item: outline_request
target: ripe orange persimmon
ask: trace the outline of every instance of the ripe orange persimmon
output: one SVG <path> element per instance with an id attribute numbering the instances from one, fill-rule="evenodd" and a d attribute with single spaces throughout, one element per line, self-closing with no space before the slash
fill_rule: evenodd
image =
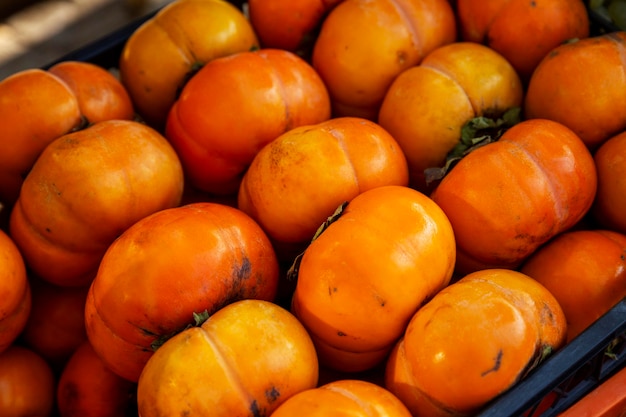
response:
<path id="1" fill-rule="evenodd" d="M 375 120 L 384 95 L 394 78 L 402 71 L 417 64 L 431 51 L 456 39 L 456 19 L 448 0 L 344 0 L 332 9 L 324 20 L 313 48 L 312 63 L 327 86 L 331 97 L 334 116 L 354 116 Z"/>
<path id="2" fill-rule="evenodd" d="M 30 316 L 32 305 L 32 299 L 30 282 L 27 276 L 25 263 L 19 250 L 11 238 L 4 231 L 0 230 L 0 353 L 10 347 L 23 330 Z"/>
<path id="3" fill-rule="evenodd" d="M 26 416 L 49 417 L 53 416 L 56 382 L 55 377 L 51 368 L 43 358 L 30 349 L 14 344 L 0 354 L 0 416 L 5 417 L 22 417 Z"/>
<path id="4" fill-rule="evenodd" d="M 455 262 L 455 250 L 453 230 L 443 211 L 427 196 L 413 189 L 402 186 L 382 186 L 363 192 L 350 201 L 345 208 L 311 243 L 296 262 L 291 275 L 297 279 L 291 309 L 308 330 L 316 346 L 321 364 L 332 369 L 349 372 L 369 370 L 382 362 L 404 330 L 410 318 L 421 305 L 450 282 Z"/>
<path id="5" fill-rule="evenodd" d="M 439 292 L 413 316 L 402 339 L 396 345 L 386 364 L 385 386 L 403 401 L 415 416 L 432 417 L 471 415 L 497 396 L 510 388 L 551 353 L 564 345 L 567 325 L 562 309 L 552 294 L 535 280 L 517 271 L 498 269 L 485 269 L 465 276 Z"/>
<path id="6" fill-rule="evenodd" d="M 277 48 L 294 52 L 306 59 L 315 40 L 319 26 L 330 10 L 343 0 L 248 0 L 248 7 L 249 17 L 254 30 L 260 41 L 261 46 L 265 48 Z"/>
<path id="7" fill-rule="evenodd" d="M 559 122 L 573 130 L 591 150 L 594 150 L 610 137 L 626 130 L 626 82 L 625 63 L 623 57 L 626 52 L 626 32 L 616 32 L 570 42 L 557 46 L 542 59 L 529 81 L 524 104 L 526 118 L 544 118 Z"/>
<path id="8" fill-rule="evenodd" d="M 190 204 L 160 211 L 139 220 L 110 245 L 103 258 L 87 297 L 85 312 L 87 335 L 94 349 L 112 371 L 131 381 L 136 382 L 145 364 L 158 346 L 192 322 L 193 314 L 208 311 L 209 315 L 229 303 L 246 298 L 273 300 L 276 294 L 278 278 L 278 262 L 269 240 L 258 224 L 240 210 L 226 205 L 206 202 Z"/>
<path id="9" fill-rule="evenodd" d="M 138 113 L 148 124 L 160 131 L 165 125 L 167 115 L 178 94 L 188 79 L 203 65 L 215 58 L 253 49 L 258 47 L 258 40 L 250 23 L 241 10 L 229 2 L 222 0 L 176 0 L 163 7 L 152 17 L 133 32 L 124 45 L 119 62 L 120 77 L 132 98 Z"/>
<path id="10" fill-rule="evenodd" d="M 243 174 L 259 150 L 280 135 L 295 127 L 319 123 L 330 118 L 330 104 L 326 87 L 313 68 L 305 61 L 293 53 L 277 49 L 263 49 L 252 52 L 244 52 L 213 60 L 202 68 L 186 85 L 169 113 L 165 134 L 180 155 L 189 183 L 201 190 L 217 194 L 236 194 Z"/>
<path id="11" fill-rule="evenodd" d="M 123 378 L 112 372 L 98 356 L 89 342 L 86 340 L 78 345 L 61 371 L 59 376 L 55 394 L 59 417 L 136 417 L 136 384 Z"/>
<path id="12" fill-rule="evenodd" d="M 123 120 L 110 120 L 96 123 L 85 129 L 59 137 L 46 147 L 24 181 L 20 195 L 11 214 L 9 232 L 22 253 L 27 265 L 38 277 L 60 286 L 87 286 L 94 277 L 99 261 L 111 242 L 133 223 L 153 212 L 178 205 L 183 191 L 183 170 L 177 155 L 167 140 L 155 130 L 141 123 Z"/>
<path id="13" fill-rule="evenodd" d="M 48 72 L 55 75 L 66 83 L 74 93 L 77 98 L 80 111 L 87 123 L 95 123 L 106 120 L 132 120 L 135 116 L 133 103 L 127 90 L 118 78 L 103 67 L 92 63 L 79 61 L 62 61 L 48 68 Z"/>
<path id="14" fill-rule="evenodd" d="M 484 117 L 496 120 L 502 117 L 506 111 L 521 107 L 523 100 L 523 86 L 515 70 L 505 58 L 487 46 L 469 42 L 457 42 L 434 49 L 419 64 L 400 73 L 387 90 L 378 115 L 378 123 L 392 134 L 400 145 L 408 160 L 411 186 L 423 192 L 432 191 L 432 182 L 426 179 L 425 169 L 444 166 L 446 156 L 461 144 L 462 129 L 467 122 L 476 117 Z"/>
<path id="15" fill-rule="evenodd" d="M 338 206 L 365 191 L 383 185 L 408 185 L 408 172 L 406 160 L 402 151 L 395 140 L 385 129 L 367 119 L 344 117 L 331 119 L 317 124 L 291 129 L 268 144 L 256 155 L 244 176 L 238 192 L 238 207 L 256 220 L 272 240 L 277 248 L 284 248 L 278 255 L 291 263 L 295 255 L 302 251 L 311 240 L 319 226 L 333 213 Z"/>
<path id="16" fill-rule="evenodd" d="M 591 206 L 596 193 L 597 177 L 592 155 L 579 137 L 561 123 L 543 119 L 534 119 L 520 122 L 509 129 L 496 141 L 474 150 L 460 160 L 445 176 L 431 195 L 433 199 L 446 214 L 454 229 L 457 246 L 457 272 L 461 275 L 483 268 L 516 268 L 541 245 L 556 235 L 571 228 L 583 218 Z"/>
<path id="17" fill-rule="evenodd" d="M 544 0 L 538 1 L 516 0 L 457 0 L 457 13 L 461 40 L 482 43 L 496 51 L 506 58 L 516 70 L 526 84 L 538 63 L 554 48 L 567 41 L 587 38 L 589 34 L 589 18 L 584 0 Z"/>
<path id="18" fill-rule="evenodd" d="M 357 379 L 341 379 L 318 387 L 300 392 L 288 399 L 272 413 L 267 417 L 291 417 L 297 415 L 303 417 L 320 417 L 346 415 L 344 416 L 361 417 L 381 416 L 390 417 L 411 417 L 409 410 L 394 394 L 382 387 L 373 383 Z"/>
<path id="19" fill-rule="evenodd" d="M 84 313 L 85 302 L 89 286 L 75 287 L 60 287 L 33 276 L 30 279 L 32 295 L 32 302 L 31 313 L 20 337 L 22 344 L 31 349 L 47 360 L 55 372 L 61 370 L 76 348 L 86 340 Z"/>
<path id="20" fill-rule="evenodd" d="M 562 308 L 568 321 L 568 342 L 574 338 L 626 296 L 626 235 L 608 230 L 583 230 L 570 231 L 560 234 L 540 248 L 525 262 L 520 271 L 533 278 L 543 285 L 555 296 Z"/>
<path id="21" fill-rule="evenodd" d="M 594 161 L 596 165 L 598 181 L 598 187 L 591 213 L 594 220 L 604 227 L 621 233 L 626 234 L 626 130 L 608 139 L 594 152 Z"/>
<path id="22" fill-rule="evenodd" d="M 316 387 L 318 380 L 318 364 L 315 349 L 308 334 L 299 321 L 287 310 L 269 301 L 257 300 L 242 300 L 226 306 L 216 312 L 200 325 L 186 329 L 164 343 L 147 362 L 138 382 L 137 399 L 139 414 L 143 417 L 157 417 L 169 415 L 209 415 L 217 417 L 248 416 L 270 416 L 274 410 L 295 394 Z"/>

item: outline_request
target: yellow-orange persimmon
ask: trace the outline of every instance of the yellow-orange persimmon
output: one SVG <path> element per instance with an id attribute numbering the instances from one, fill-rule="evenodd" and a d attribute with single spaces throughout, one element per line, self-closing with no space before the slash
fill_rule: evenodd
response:
<path id="1" fill-rule="evenodd" d="M 448 172 L 431 195 L 434 201 L 443 209 L 453 226 L 457 245 L 457 271 L 462 275 L 483 268 L 516 268 L 541 245 L 557 234 L 574 226 L 588 211 L 595 197 L 597 182 L 595 165 L 591 154 L 581 139 L 570 129 L 560 123 L 544 119 L 524 120 L 510 128 L 495 142 L 484 145 L 465 156 Z"/>
<path id="2" fill-rule="evenodd" d="M 397 140 L 406 156 L 409 164 L 411 186 L 423 192 L 432 190 L 431 181 L 426 179 L 425 169 L 445 166 L 447 155 L 460 144 L 463 126 L 475 117 L 484 117 L 496 120 L 502 117 L 508 111 L 520 107 L 523 102 L 523 89 L 521 81 L 515 70 L 506 59 L 491 48 L 473 42 L 455 42 L 438 48 L 429 53 L 420 64 L 401 72 L 387 90 L 378 115 L 378 123 L 388 131 Z"/>
<path id="3" fill-rule="evenodd" d="M 308 334 L 300 322 L 287 310 L 269 301 L 257 300 L 242 300 L 226 306 L 216 312 L 200 325 L 186 329 L 164 343 L 147 362 L 138 382 L 137 397 L 139 414 L 143 417 L 158 417 L 168 415 L 209 415 L 217 417 L 246 416 L 268 416 L 278 407 L 295 394 L 316 387 L 318 379 L 318 363 L 314 347 Z"/>
<path id="4" fill-rule="evenodd" d="M 303 391 L 291 397 L 275 410 L 269 417 L 291 417 L 297 415 L 303 417 L 320 417 L 344 415 L 346 416 L 361 417 L 381 416 L 388 417 L 411 417 L 409 410 L 396 396 L 382 386 L 359 379 L 340 379 L 315 388 Z"/>
<path id="5" fill-rule="evenodd" d="M 434 417 L 471 415 L 497 396 L 510 388 L 552 352 L 565 344 L 567 323 L 563 311 L 554 296 L 544 287 L 532 278 L 517 271 L 502 269 L 484 269 L 465 276 L 438 293 L 413 316 L 402 339 L 396 345 L 386 364 L 385 386 L 402 400 L 415 416 Z"/>
<path id="6" fill-rule="evenodd" d="M 455 262 L 455 246 L 453 230 L 443 211 L 427 196 L 413 189 L 402 186 L 382 186 L 364 192 L 353 199 L 308 246 L 294 266 L 292 273 L 297 279 L 291 309 L 309 331 L 316 346 L 321 364 L 330 368 L 350 372 L 371 369 L 384 359 L 403 332 L 410 318 L 421 305 L 450 282 Z"/>
<path id="7" fill-rule="evenodd" d="M 96 272 L 101 258 L 113 240 L 135 222 L 156 211 L 176 206 L 180 203 L 183 191 L 183 173 L 180 160 L 169 142 L 158 132 L 142 123 L 126 120 L 106 120 L 58 138 L 48 145 L 39 157 L 23 183 L 19 197 L 11 214 L 9 229 L 11 235 L 22 254 L 28 267 L 39 277 L 54 284 L 64 286 L 81 286 L 90 284 Z"/>

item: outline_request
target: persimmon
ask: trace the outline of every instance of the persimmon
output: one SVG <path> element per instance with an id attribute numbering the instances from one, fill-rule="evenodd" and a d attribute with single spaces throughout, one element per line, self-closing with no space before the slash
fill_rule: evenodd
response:
<path id="1" fill-rule="evenodd" d="M 594 152 L 594 161 L 596 165 L 598 182 L 597 192 L 591 212 L 593 220 L 603 227 L 626 234 L 626 130 L 608 139 Z"/>
<path id="2" fill-rule="evenodd" d="M 73 353 L 86 339 L 84 312 L 86 298 L 89 286 L 73 287 L 63 287 L 52 284 L 36 277 L 31 276 L 29 280 L 31 284 L 32 298 L 31 314 L 20 336 L 21 343 L 34 351 L 47 360 L 55 372 L 60 371 Z"/>
<path id="3" fill-rule="evenodd" d="M 560 234 L 540 248 L 525 262 L 520 271 L 532 277 L 544 286 L 555 296 L 562 308 L 568 321 L 568 341 L 572 340 L 626 296 L 626 235 L 608 230 L 594 229 L 590 230 L 574 230 Z"/>
<path id="4" fill-rule="evenodd" d="M 111 371 L 96 353 L 90 343 L 86 340 L 77 346 L 62 369 L 59 376 L 55 394 L 59 417 L 136 417 L 136 384 L 121 377 Z"/>
<path id="5" fill-rule="evenodd" d="M 540 61 L 529 82 L 525 98 L 524 110 L 526 118 L 543 118 L 556 121 L 568 127 L 576 133 L 590 149 L 594 150 L 610 137 L 626 130 L 626 76 L 623 57 L 625 53 L 626 32 L 614 32 L 607 34 L 578 40 L 562 44 L 553 49 Z"/>
<path id="6" fill-rule="evenodd" d="M 278 263 L 271 243 L 259 225 L 241 210 L 217 203 L 201 202 L 162 210 L 143 218 L 126 230 L 111 244 L 103 257 L 87 296 L 85 311 L 87 335 L 94 349 L 112 371 L 126 379 L 136 382 L 146 362 L 162 343 L 191 324 L 193 313 L 214 312 L 225 305 L 241 299 L 253 298 L 272 301 L 276 295 L 278 278 Z"/>
<path id="7" fill-rule="evenodd" d="M 289 51 L 276 49 L 262 49 L 257 51 L 244 52 L 213 60 L 205 65 L 184 87 L 178 100 L 174 103 L 168 116 L 165 133 L 180 156 L 190 184 L 201 190 L 216 194 L 236 194 L 243 174 L 256 154 L 262 147 L 290 129 L 300 126 L 319 123 L 330 118 L 330 104 L 327 90 L 320 77 L 306 61 Z"/>
<path id="8" fill-rule="evenodd" d="M 135 117 L 134 107 L 129 94 L 125 87 L 113 73 L 98 65 L 89 62 L 77 61 L 62 61 L 51 66 L 48 71 L 64 81 L 74 93 L 78 101 L 80 112 L 87 122 L 91 124 L 106 120 L 131 120 Z"/>
<path id="9" fill-rule="evenodd" d="M 181 163 L 176 153 L 167 140 L 155 130 L 141 123 L 124 120 L 110 120 L 96 123 L 85 129 L 59 137 L 46 147 L 24 181 L 19 197 L 11 214 L 9 229 L 11 236 L 21 251 L 27 265 L 38 277 L 60 286 L 87 286 L 93 278 L 101 258 L 111 242 L 123 231 L 138 220 L 153 212 L 178 205 L 181 200 L 184 180 Z"/>
<path id="10" fill-rule="evenodd" d="M 516 0 L 457 0 L 457 19 L 459 23 L 460 38 L 465 41 L 482 43 L 496 51 L 508 60 L 526 84 L 539 62 L 554 48 L 567 41 L 588 38 L 590 30 L 590 22 L 585 2 L 581 0 L 544 0 L 538 1 Z"/>
<path id="11" fill-rule="evenodd" d="M 0 349 L 0 354 L 11 346 L 21 333 L 29 319 L 32 306 L 32 298 L 30 282 L 27 275 L 25 263 L 20 251 L 11 238 L 6 232 L 0 230 Z"/>
<path id="12" fill-rule="evenodd" d="M 244 175 L 238 193 L 238 207 L 257 221 L 277 247 L 286 248 L 278 255 L 292 263 L 293 259 L 286 254 L 298 254 L 308 245 L 318 228 L 335 210 L 339 205 L 365 191 L 383 185 L 408 185 L 408 171 L 405 156 L 394 138 L 379 125 L 366 119 L 346 117 L 332 119 L 316 124 L 292 129 L 281 135 L 259 151 Z"/>
<path id="13" fill-rule="evenodd" d="M 249 0 L 248 5 L 248 10 L 250 21 L 262 47 L 282 49 L 297 53 L 305 59 L 309 59 L 310 50 L 315 41 L 319 27 L 330 10 L 343 0 L 302 0 L 298 1 L 286 0 Z"/>
<path id="14" fill-rule="evenodd" d="M 308 334 L 300 322 L 287 310 L 269 301 L 257 300 L 242 300 L 227 305 L 208 317 L 201 325 L 188 328 L 165 342 L 147 362 L 138 382 L 137 399 L 139 414 L 143 417 L 155 417 L 171 415 L 250 416 L 268 416 L 278 407 L 295 394 L 316 387 L 318 379 L 318 364 L 315 349 Z"/>
<path id="15" fill-rule="evenodd" d="M 374 188 L 355 196 L 337 216 L 328 220 L 328 226 L 319 233 L 295 263 L 290 276 L 297 279 L 291 309 L 308 330 L 317 348 L 320 362 L 323 366 L 345 372 L 356 372 L 371 369 L 382 362 L 404 330 L 411 317 L 420 306 L 450 282 L 455 262 L 455 247 L 453 230 L 443 211 L 427 196 L 409 187 L 388 185 Z"/>
<path id="16" fill-rule="evenodd" d="M 587 214 L 596 194 L 597 176 L 592 155 L 581 139 L 572 130 L 557 122 L 544 119 L 534 119 L 520 122 L 504 132 L 500 139 L 472 151 L 461 159 L 443 178 L 430 196 L 441 207 L 450 221 L 454 230 L 457 246 L 457 259 L 456 270 L 461 275 L 483 268 L 516 268 L 540 246 L 556 235 L 573 227 Z"/>
<path id="17" fill-rule="evenodd" d="M 61 136 L 81 127 L 83 122 L 77 97 L 66 83 L 47 71 L 40 69 L 28 69 L 16 73 L 0 81 L 0 125 L 4 126 L 0 141 L 0 201 L 10 209 L 17 199 L 23 180 L 42 151 L 49 143 Z"/>
<path id="18" fill-rule="evenodd" d="M 422 417 L 472 415 L 497 396 L 509 389 L 550 354 L 564 345 L 567 325 L 563 311 L 554 296 L 538 282 L 520 272 L 504 269 L 485 269 L 467 275 L 440 291 L 412 317 L 401 340 L 396 344 L 387 362 L 385 387 L 401 399 L 414 415 Z"/>
<path id="19" fill-rule="evenodd" d="M 0 354 L 0 414 L 4 417 L 22 417 L 26 416 L 49 417 L 53 416 L 56 384 L 56 380 L 52 370 L 47 362 L 40 356 L 30 349 L 14 344 Z"/>
<path id="20" fill-rule="evenodd" d="M 409 163 L 411 186 L 423 192 L 432 191 L 433 181 L 426 178 L 425 171 L 430 168 L 443 166 L 449 153 L 462 145 L 463 127 L 473 118 L 483 117 L 498 121 L 508 111 L 520 108 L 523 102 L 523 89 L 521 81 L 515 70 L 503 56 L 486 46 L 470 42 L 454 42 L 437 48 L 424 57 L 420 64 L 401 72 L 387 90 L 378 115 L 378 123 L 388 131 L 398 141 Z"/>
<path id="21" fill-rule="evenodd" d="M 300 392 L 288 399 L 268 416 L 273 417 L 290 417 L 296 415 L 304 417 L 312 417 L 316 416 L 323 417 L 331 415 L 336 416 L 342 415 L 358 417 L 382 416 L 389 417 L 411 417 L 411 414 L 404 404 L 393 394 L 385 388 L 370 382 L 357 379 L 343 379 L 328 383 L 318 387 Z"/>
<path id="22" fill-rule="evenodd" d="M 120 79 L 129 92 L 138 113 L 149 125 L 160 131 L 164 128 L 168 112 L 187 80 L 202 66 L 213 59 L 243 51 L 251 50 L 259 47 L 258 39 L 249 21 L 240 9 L 229 2 L 222 0 L 176 0 L 166 5 L 134 31 L 125 43 L 119 59 Z"/>
<path id="23" fill-rule="evenodd" d="M 311 62 L 327 86 L 330 94 L 334 116 L 352 116 L 375 120 L 386 91 L 395 77 L 404 70 L 418 64 L 430 52 L 438 47 L 455 41 L 457 36 L 455 15 L 448 0 L 344 0 L 332 9 L 323 22 L 313 48 Z"/>

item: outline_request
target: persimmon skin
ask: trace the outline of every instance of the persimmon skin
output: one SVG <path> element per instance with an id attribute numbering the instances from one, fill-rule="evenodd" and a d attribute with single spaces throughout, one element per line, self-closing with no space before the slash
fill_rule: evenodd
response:
<path id="1" fill-rule="evenodd" d="M 526 85 L 538 63 L 554 48 L 567 41 L 574 39 L 583 39 L 589 36 L 589 18 L 583 0 L 546 0 L 530 2 L 525 0 L 457 0 L 457 13 L 461 40 L 482 43 L 496 51 L 506 58 L 516 70 Z"/>
<path id="2" fill-rule="evenodd" d="M 32 276 L 30 278 L 32 297 L 31 313 L 20 337 L 21 342 L 48 361 L 54 372 L 59 372 L 77 348 L 87 339 L 84 322 L 84 307 L 89 286 L 75 287 L 63 287 L 52 284 L 36 277 Z"/>
<path id="3" fill-rule="evenodd" d="M 554 351 L 564 345 L 567 325 L 562 309 L 552 294 L 535 280 L 517 271 L 502 269 L 485 269 L 465 276 L 438 293 L 413 316 L 402 339 L 397 343 L 387 363 L 385 386 L 402 400 L 415 416 L 434 417 L 472 415 L 496 396 L 510 388 L 537 364 L 545 350 Z"/>
<path id="4" fill-rule="evenodd" d="M 3 265 L 0 269 L 0 354 L 11 346 L 14 341 L 20 336 L 29 319 L 32 306 L 32 296 L 30 282 L 27 275 L 26 268 L 23 258 L 18 248 L 7 233 L 0 229 L 0 265 Z"/>
<path id="5" fill-rule="evenodd" d="M 282 247 L 291 246 L 302 250 L 310 242 L 318 228 L 335 210 L 338 206 L 365 191 L 383 185 L 408 185 L 408 170 L 405 156 L 395 140 L 385 129 L 367 119 L 346 117 L 331 119 L 315 125 L 302 126 L 288 131 L 271 142 L 256 155 L 244 176 L 238 192 L 238 207 L 257 221 L 272 240 Z"/>
<path id="6" fill-rule="evenodd" d="M 84 286 L 91 282 L 103 254 L 114 239 L 136 221 L 153 212 L 178 205 L 182 197 L 184 178 L 180 160 L 168 141 L 159 133 L 144 124 L 128 120 L 107 120 L 92 125 L 88 128 L 59 137 L 49 144 L 39 157 L 23 183 L 19 197 L 11 213 L 9 231 L 20 250 L 28 267 L 40 278 L 59 286 Z"/>
<path id="7" fill-rule="evenodd" d="M 309 42 L 314 42 L 315 31 L 332 8 L 343 0 L 302 0 L 298 1 L 282 0 L 249 0 L 248 5 L 249 17 L 252 25 L 260 41 L 261 47 L 283 49 L 300 54 L 307 53 L 301 49 Z"/>
<path id="8" fill-rule="evenodd" d="M 525 120 L 507 130 L 498 141 L 474 150 L 462 159 L 445 176 L 430 196 L 444 210 L 454 229 L 457 245 L 456 273 L 463 275 L 483 268 L 516 268 L 541 245 L 557 234 L 571 228 L 586 215 L 594 200 L 597 184 L 597 177 L 592 155 L 579 137 L 562 124 L 544 119 Z"/>
<path id="9" fill-rule="evenodd" d="M 312 389 L 303 391 L 289 398 L 271 414 L 271 417 L 288 417 L 296 415 L 304 417 L 322 417 L 332 415 L 342 415 L 358 417 L 368 417 L 372 415 L 371 411 L 376 410 L 375 415 L 389 417 L 411 417 L 409 410 L 395 395 L 379 385 L 359 379 L 343 379 L 334 381 Z"/>
<path id="10" fill-rule="evenodd" d="M 136 384 L 122 378 L 111 371 L 96 353 L 89 342 L 86 340 L 77 346 L 67 362 L 60 372 L 55 393 L 59 417 L 132 417 L 133 403 L 136 399 Z"/>
<path id="11" fill-rule="evenodd" d="M 329 225 L 305 250 L 298 267 L 296 287 L 292 300 L 291 309 L 309 331 L 318 351 L 321 365 L 335 370 L 347 372 L 365 371 L 381 363 L 402 333 L 409 319 L 422 304 L 450 282 L 455 261 L 454 236 L 449 222 L 438 206 L 424 194 L 404 186 L 382 186 L 363 192 L 350 201 L 340 216 Z"/>
<path id="12" fill-rule="evenodd" d="M 27 69 L 11 75 L 0 82 L 0 123 L 3 127 L 3 132 L 0 138 L 0 201 L 10 208 L 17 200 L 23 180 L 42 151 L 49 143 L 61 136 L 79 128 L 82 122 L 78 99 L 70 88 L 61 79 L 42 69 Z"/>
<path id="13" fill-rule="evenodd" d="M 257 300 L 242 300 L 226 306 L 211 316 L 199 327 L 194 327 L 184 330 L 163 344 L 148 361 L 138 382 L 137 399 L 139 414 L 143 417 L 156 417 L 166 415 L 209 415 L 219 417 L 242 417 L 254 415 L 269 415 L 288 399 L 299 392 L 316 387 L 318 379 L 318 364 L 315 349 L 308 334 L 299 321 L 285 309 L 269 301 Z"/>
<path id="14" fill-rule="evenodd" d="M 448 0 L 425 1 L 421 0 L 388 0 L 378 1 L 356 0 L 344 0 L 332 9 L 323 22 L 314 46 L 311 61 L 328 88 L 331 98 L 334 116 L 350 116 L 376 120 L 379 108 L 387 89 L 395 77 L 402 71 L 419 63 L 425 55 L 437 47 L 456 40 L 456 20 Z"/>
<path id="15" fill-rule="evenodd" d="M 271 243 L 257 223 L 238 209 L 220 204 L 201 202 L 159 211 L 140 220 L 124 232 L 109 248 L 105 254 L 88 293 L 85 308 L 85 319 L 88 339 L 98 354 L 113 372 L 133 382 L 137 381 L 145 364 L 152 355 L 155 347 L 193 322 L 193 314 L 206 311 L 210 314 L 229 303 L 246 298 L 272 300 L 276 297 L 278 278 L 278 263 Z"/>
<path id="16" fill-rule="evenodd" d="M 165 6 L 154 16 L 133 32 L 124 45 L 119 61 L 120 79 L 127 89 L 140 116 L 151 126 L 160 131 L 164 128 L 168 113 L 189 76 L 193 75 L 197 68 L 216 58 L 254 49 L 259 47 L 258 40 L 250 23 L 241 10 L 229 2 L 221 0 L 178 0 Z"/>
<path id="17" fill-rule="evenodd" d="M 134 107 L 129 94 L 124 86 L 116 76 L 103 67 L 92 63 L 79 61 L 62 61 L 47 69 L 48 71 L 63 80 L 76 95 L 81 113 L 88 123 L 94 123 L 106 120 L 132 120 L 135 116 Z"/>
<path id="18" fill-rule="evenodd" d="M 592 151 L 596 149 L 610 137 L 626 130 L 626 96 L 623 92 L 626 85 L 626 76 L 623 57 L 626 52 L 626 32 L 616 32 L 604 35 L 592 37 L 559 45 L 543 58 L 530 79 L 525 98 L 524 111 L 526 118 L 543 118 L 560 122 L 575 132 Z"/>
<path id="19" fill-rule="evenodd" d="M 424 172 L 427 168 L 443 167 L 448 153 L 460 142 L 462 126 L 472 118 L 482 116 L 498 119 L 507 110 L 521 106 L 523 102 L 523 86 L 515 70 L 505 58 L 486 46 L 470 42 L 457 42 L 436 48 L 425 57 L 420 64 L 401 72 L 387 90 L 378 115 L 378 123 L 393 135 L 400 145 L 408 161 L 410 170 L 410 186 L 428 194 L 434 185 L 427 183 Z"/>
<path id="20" fill-rule="evenodd" d="M 21 417 L 26 416 L 49 417 L 53 416 L 56 379 L 51 368 L 45 360 L 30 349 L 14 344 L 0 354 L 0 414 L 4 417 Z"/>
<path id="21" fill-rule="evenodd" d="M 291 52 L 277 49 L 263 49 L 255 51 L 244 52 L 213 60 L 202 68 L 186 85 L 169 113 L 165 133 L 180 157 L 191 185 L 203 191 L 219 195 L 236 194 L 243 174 L 261 148 L 285 132 L 295 127 L 319 123 L 330 118 L 330 104 L 327 89 L 317 73 L 306 61 Z"/>
<path id="22" fill-rule="evenodd" d="M 547 288 L 557 299 L 563 310 L 568 322 L 567 342 L 571 341 L 626 296 L 626 235 L 614 231 L 597 229 L 583 229 L 562 233 L 539 249 L 525 262 L 520 271 L 533 278 Z"/>
<path id="23" fill-rule="evenodd" d="M 594 220 L 603 227 L 626 235 L 626 131 L 609 138 L 594 152 L 594 160 L 596 165 L 598 178 L 598 187 L 591 213 Z"/>

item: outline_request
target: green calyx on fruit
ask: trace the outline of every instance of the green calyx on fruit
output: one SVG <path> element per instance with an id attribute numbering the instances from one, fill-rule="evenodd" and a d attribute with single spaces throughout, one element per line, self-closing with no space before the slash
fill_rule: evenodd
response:
<path id="1" fill-rule="evenodd" d="M 192 327 L 199 327 L 208 319 L 210 315 L 207 309 L 200 313 L 192 312 L 193 324 L 189 324 L 185 326 L 185 328 L 179 331 L 175 331 L 171 333 L 165 335 L 161 335 L 154 340 L 150 345 L 151 349 L 155 351 L 160 347 L 168 340 L 175 335 L 179 333 Z"/>
<path id="2" fill-rule="evenodd" d="M 504 112 L 500 118 L 492 118 L 484 116 L 475 117 L 466 122 L 461 130 L 461 136 L 459 141 L 455 147 L 448 153 L 445 164 L 441 167 L 431 167 L 424 170 L 426 185 L 430 184 L 435 181 L 440 180 L 451 170 L 456 163 L 469 153 L 478 148 L 497 141 L 505 131 L 521 121 L 521 107 L 513 107 Z"/>

